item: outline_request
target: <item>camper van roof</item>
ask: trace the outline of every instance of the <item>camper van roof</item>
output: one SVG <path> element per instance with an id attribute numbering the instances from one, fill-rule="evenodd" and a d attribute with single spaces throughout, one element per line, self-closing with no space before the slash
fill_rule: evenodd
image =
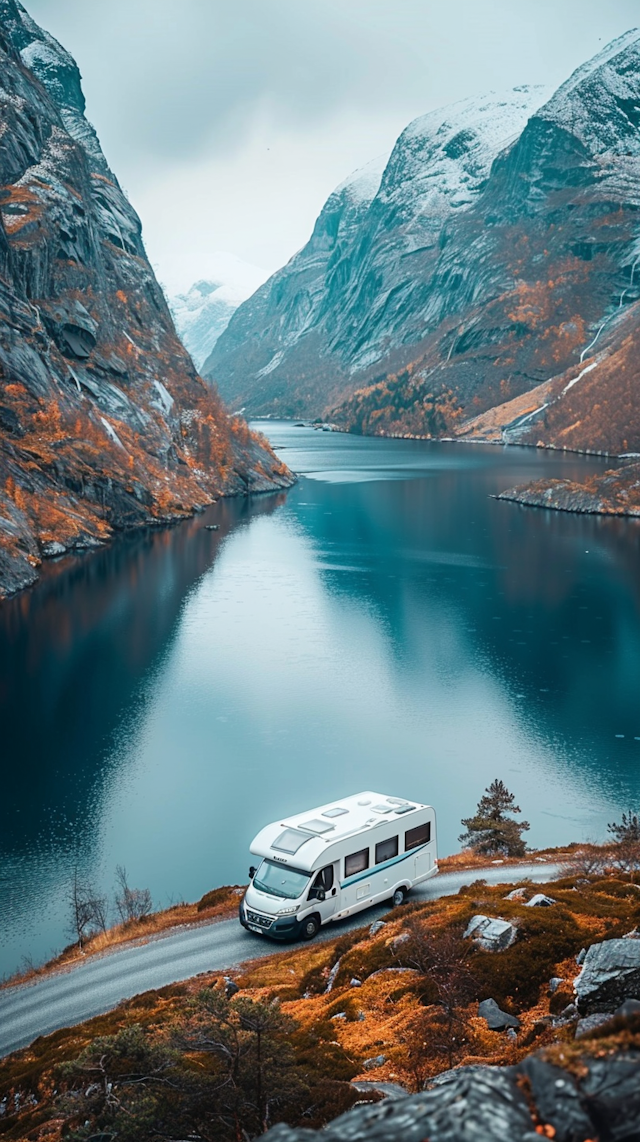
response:
<path id="1" fill-rule="evenodd" d="M 328 844 L 361 833 L 386 821 L 398 820 L 406 813 L 426 806 L 406 799 L 369 791 L 365 791 L 276 821 L 265 826 L 251 844 L 251 852 L 262 857 L 268 856 L 305 869 L 312 869 L 325 850 Z"/>

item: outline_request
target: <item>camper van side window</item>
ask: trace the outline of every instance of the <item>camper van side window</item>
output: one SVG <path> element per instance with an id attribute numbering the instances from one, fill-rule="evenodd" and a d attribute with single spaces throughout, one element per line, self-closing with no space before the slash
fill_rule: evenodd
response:
<path id="1" fill-rule="evenodd" d="M 399 849 L 399 837 L 396 836 L 380 842 L 375 846 L 375 861 L 377 865 L 397 856 Z"/>
<path id="2" fill-rule="evenodd" d="M 429 843 L 431 836 L 431 824 L 428 822 L 405 832 L 405 852 L 413 848 Z"/>
<path id="3" fill-rule="evenodd" d="M 369 849 L 366 848 L 355 853 L 345 857 L 345 876 L 348 877 L 369 868 Z"/>

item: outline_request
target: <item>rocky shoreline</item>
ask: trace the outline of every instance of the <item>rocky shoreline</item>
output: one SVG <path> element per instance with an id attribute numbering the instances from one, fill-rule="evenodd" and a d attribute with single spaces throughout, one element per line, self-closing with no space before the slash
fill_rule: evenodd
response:
<path id="1" fill-rule="evenodd" d="M 528 485 L 520 485 L 500 493 L 495 498 L 499 500 L 515 502 L 525 506 L 550 509 L 579 514 L 593 514 L 631 518 L 640 518 L 640 463 L 634 462 L 593 477 L 583 483 L 559 479 L 540 480 Z"/>

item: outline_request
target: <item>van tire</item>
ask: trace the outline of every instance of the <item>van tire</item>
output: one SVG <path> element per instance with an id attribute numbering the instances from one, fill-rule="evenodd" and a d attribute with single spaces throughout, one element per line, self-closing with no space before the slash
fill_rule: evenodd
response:
<path id="1" fill-rule="evenodd" d="M 401 887 L 395 890 L 392 897 L 392 903 L 394 907 L 401 906 L 405 902 L 406 896 L 406 890 Z"/>
<path id="2" fill-rule="evenodd" d="M 301 934 L 303 939 L 308 940 L 312 940 L 318 933 L 320 926 L 320 921 L 316 915 L 312 915 L 303 920 Z"/>

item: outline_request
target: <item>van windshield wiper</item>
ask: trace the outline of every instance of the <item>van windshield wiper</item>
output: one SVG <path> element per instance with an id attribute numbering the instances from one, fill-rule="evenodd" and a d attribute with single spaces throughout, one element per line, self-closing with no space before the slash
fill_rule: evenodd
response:
<path id="1" fill-rule="evenodd" d="M 284 893 L 261 882 L 254 878 L 253 885 L 257 888 L 262 890 L 267 894 L 287 899 L 289 898 L 286 893 Z"/>

